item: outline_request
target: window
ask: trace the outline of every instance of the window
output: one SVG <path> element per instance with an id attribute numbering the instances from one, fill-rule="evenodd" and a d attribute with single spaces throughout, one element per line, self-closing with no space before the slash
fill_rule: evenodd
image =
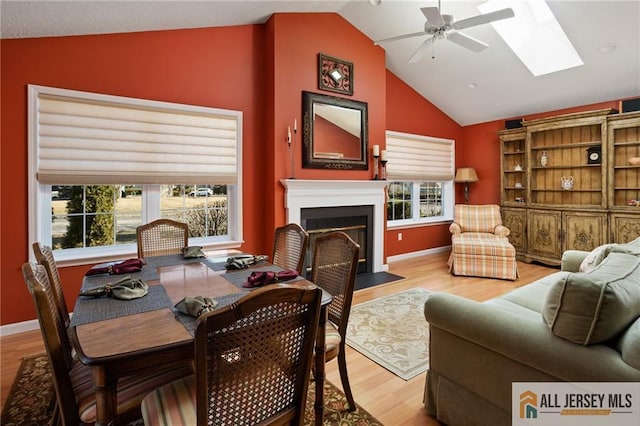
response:
<path id="1" fill-rule="evenodd" d="M 454 203 L 453 178 L 454 162 L 453 157 L 455 141 L 388 131 L 387 138 L 388 177 L 391 181 L 388 190 L 387 213 L 388 227 L 393 227 L 437 222 L 452 220 Z"/>
<path id="2" fill-rule="evenodd" d="M 136 227 L 158 218 L 169 218 L 189 223 L 190 244 L 214 247 L 238 247 L 242 241 L 240 156 L 241 152 L 241 116 L 239 112 L 110 96 L 35 86 L 29 86 L 30 125 L 29 162 L 31 211 L 37 212 L 30 219 L 30 239 L 52 246 L 57 260 L 69 261 L 129 255 L 136 252 Z"/>

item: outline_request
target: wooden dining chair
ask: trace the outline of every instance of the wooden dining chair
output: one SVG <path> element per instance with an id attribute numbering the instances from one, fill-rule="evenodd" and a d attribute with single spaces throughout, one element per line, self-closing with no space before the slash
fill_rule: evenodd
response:
<path id="1" fill-rule="evenodd" d="M 284 269 L 295 269 L 300 276 L 305 276 L 304 265 L 306 253 L 308 245 L 309 235 L 299 224 L 291 223 L 286 225 L 276 228 L 273 250 L 272 263 Z"/>
<path id="2" fill-rule="evenodd" d="M 345 232 L 332 232 L 319 236 L 315 239 L 311 281 L 329 293 L 333 298 L 328 308 L 328 320 L 326 324 L 325 353 L 325 358 L 327 362 L 337 357 L 340 375 L 345 395 L 349 404 L 349 411 L 353 411 L 356 407 L 348 379 L 345 347 L 347 326 L 351 306 L 360 247 Z"/>
<path id="3" fill-rule="evenodd" d="M 137 241 L 137 252 L 138 258 L 178 254 L 182 254 L 182 249 L 188 246 L 189 229 L 187 224 L 169 219 L 159 219 L 140 226 L 136 227 Z"/>
<path id="4" fill-rule="evenodd" d="M 315 286 L 305 288 L 284 284 L 274 284 L 257 289 L 233 304 L 203 315 L 196 321 L 195 356 L 196 374 L 158 389 L 145 398 L 142 403 L 142 413 L 145 425 L 233 425 L 302 424 L 316 333 L 318 326 L 322 291 Z"/>
<path id="5" fill-rule="evenodd" d="M 63 290 L 62 283 L 54 256 L 51 247 L 43 245 L 38 242 L 32 243 L 32 248 L 37 262 L 45 268 L 50 284 L 52 287 L 55 298 L 55 303 L 65 328 L 68 328 L 70 323 L 70 317 Z"/>
<path id="6" fill-rule="evenodd" d="M 22 267 L 23 277 L 34 302 L 42 336 L 49 361 L 56 395 L 56 407 L 59 423 L 66 425 L 94 424 L 96 420 L 96 403 L 93 387 L 91 369 L 72 357 L 70 341 L 62 318 L 57 307 L 56 297 L 44 266 L 26 262 Z M 174 366 L 156 367 L 145 374 L 120 378 L 117 383 L 117 414 L 124 423 L 140 418 L 140 404 L 143 397 L 155 388 L 193 373 L 193 369 L 184 362 Z"/>

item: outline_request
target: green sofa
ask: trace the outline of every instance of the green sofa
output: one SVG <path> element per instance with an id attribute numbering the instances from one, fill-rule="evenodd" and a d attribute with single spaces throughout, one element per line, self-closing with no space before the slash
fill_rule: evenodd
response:
<path id="1" fill-rule="evenodd" d="M 566 381 L 571 382 L 640 382 L 640 238 L 630 243 L 605 245 L 591 252 L 568 251 L 563 254 L 561 270 L 498 298 L 481 303 L 446 293 L 433 294 L 425 304 L 425 317 L 430 325 L 430 365 L 425 386 L 424 401 L 427 412 L 447 425 L 511 425 L 512 382 Z"/>

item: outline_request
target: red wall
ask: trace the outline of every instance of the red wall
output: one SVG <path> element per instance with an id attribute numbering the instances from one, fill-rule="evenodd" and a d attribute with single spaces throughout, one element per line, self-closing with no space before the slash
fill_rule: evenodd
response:
<path id="1" fill-rule="evenodd" d="M 4 325 L 36 318 L 32 303 L 19 268 L 29 258 L 27 180 L 27 83 L 116 95 L 237 110 L 243 111 L 244 251 L 268 254 L 271 250 L 273 227 L 285 223 L 284 192 L 280 180 L 291 176 L 286 140 L 287 127 L 296 119 L 301 127 L 301 91 L 317 91 L 317 54 L 323 53 L 354 63 L 354 99 L 369 103 L 369 145 L 385 146 L 385 129 L 455 139 L 458 163 L 476 167 L 481 181 L 472 185 L 471 198 L 472 203 L 498 202 L 498 141 L 495 131 L 503 127 L 503 121 L 462 128 L 386 69 L 384 51 L 337 14 L 276 14 L 262 25 L 88 36 L 0 40 L 1 123 L 0 197 L 0 324 Z M 449 245 L 448 224 L 403 229 L 403 241 L 397 241 L 397 231 L 388 231 L 385 250 L 387 256 Z M 372 179 L 372 171 L 333 171 L 301 168 L 301 130 L 296 135 L 295 177 L 305 179 Z M 90 266 L 60 268 L 65 294 L 77 294 L 83 274 Z M 457 196 L 461 198 L 461 188 L 457 188 Z M 73 304 L 74 296 L 66 299 Z"/>
<path id="2" fill-rule="evenodd" d="M 463 144 L 461 127 L 444 113 L 408 86 L 392 73 L 387 71 L 386 85 L 387 97 L 387 107 L 386 114 L 387 130 L 450 139 L 456 140 L 456 156 L 460 150 Z M 449 223 L 411 228 L 388 230 L 386 234 L 386 256 L 390 256 L 418 251 L 450 245 Z M 402 242 L 397 239 L 399 231 L 403 234 Z"/>
<path id="3" fill-rule="evenodd" d="M 264 248 L 259 210 L 251 207 L 265 202 L 260 187 L 264 173 L 265 139 L 265 120 L 261 113 L 266 83 L 259 78 L 264 54 L 262 43 L 264 26 L 240 26 L 236 27 L 73 37 L 1 40 L 1 75 L 1 149 L 1 255 L 1 325 L 35 318 L 35 312 L 20 271 L 21 264 L 28 260 L 28 218 L 30 214 L 27 197 L 27 83 L 93 92 L 237 110 L 243 111 L 244 156 L 243 160 L 244 180 L 247 190 L 244 195 L 245 209 L 244 231 L 247 251 L 260 251 Z M 89 266 L 62 268 L 61 273 L 65 292 L 70 295 L 77 294 L 82 276 Z M 75 297 L 68 297 L 72 304 Z"/>
<path id="4" fill-rule="evenodd" d="M 355 79 L 353 99 L 369 103 L 370 144 L 384 145 L 386 98 L 386 74 L 384 51 L 336 14 L 276 14 L 266 24 L 261 25 L 87 36 L 1 40 L 1 136 L 0 251 L 0 325 L 35 319 L 35 312 L 20 271 L 21 264 L 29 259 L 27 180 L 27 85 L 31 84 L 243 111 L 244 251 L 270 253 L 273 227 L 285 223 L 284 192 L 279 180 L 291 176 L 285 140 L 287 127 L 296 119 L 301 124 L 301 90 L 317 91 L 317 54 L 323 53 L 353 62 Z M 307 179 L 371 179 L 372 171 L 332 171 L 301 168 L 301 131 L 296 136 L 296 177 Z M 77 294 L 83 274 L 90 266 L 60 268 L 65 294 Z M 426 101 L 413 95 L 411 100 L 419 110 Z"/>

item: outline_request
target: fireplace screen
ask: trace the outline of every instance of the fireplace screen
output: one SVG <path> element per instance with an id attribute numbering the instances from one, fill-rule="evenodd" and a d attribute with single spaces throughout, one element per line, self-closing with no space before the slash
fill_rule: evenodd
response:
<path id="1" fill-rule="evenodd" d="M 313 258 L 313 251 L 315 240 L 318 236 L 328 233 L 338 231 L 344 232 L 361 246 L 358 265 L 358 273 L 371 272 L 372 268 L 371 260 L 372 252 L 373 210 L 371 206 L 348 206 L 346 207 L 334 207 L 301 209 L 301 225 L 309 234 L 309 251 L 306 258 L 307 271 L 310 270 Z"/>

